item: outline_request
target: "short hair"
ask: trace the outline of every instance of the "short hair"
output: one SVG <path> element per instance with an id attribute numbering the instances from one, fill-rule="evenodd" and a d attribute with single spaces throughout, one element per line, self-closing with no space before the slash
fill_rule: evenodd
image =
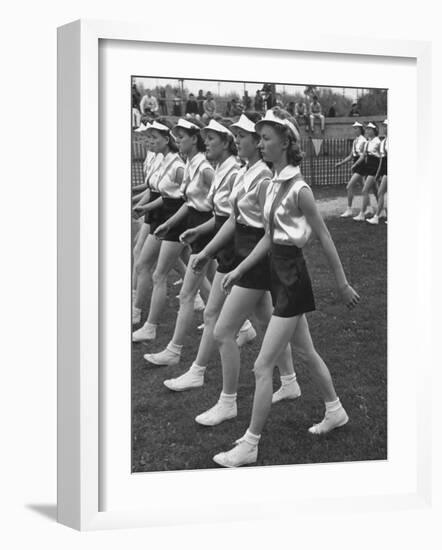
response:
<path id="1" fill-rule="evenodd" d="M 287 149 L 287 163 L 295 166 L 299 166 L 304 158 L 304 153 L 301 148 L 300 143 L 298 138 L 288 126 L 283 126 L 278 124 L 273 126 L 278 135 L 289 141 L 289 146 Z M 284 120 L 288 120 L 297 130 L 300 136 L 299 126 L 295 118 L 290 115 L 286 110 L 276 106 L 272 110 L 274 115 Z"/>
<path id="2" fill-rule="evenodd" d="M 376 127 L 374 128 L 372 128 L 375 135 L 376 136 L 380 135 L 379 134 L 379 129 L 377 125 L 373 122 L 369 121 Z"/>
<path id="3" fill-rule="evenodd" d="M 156 119 L 156 122 L 163 125 L 167 127 L 168 131 L 155 129 L 157 131 L 169 138 L 169 144 L 168 142 L 169 147 L 172 152 L 177 153 L 179 150 L 176 142 L 172 132 L 171 131 L 172 126 L 170 121 L 166 118 L 164 117 L 160 117 Z"/>
<path id="4" fill-rule="evenodd" d="M 203 137 L 201 136 L 200 129 L 202 126 L 199 122 L 195 120 L 191 122 L 197 126 L 198 126 L 198 129 L 194 128 L 185 128 L 181 127 L 180 129 L 184 132 L 191 137 L 196 136 L 197 138 L 196 147 L 199 153 L 200 152 L 205 152 L 206 148 Z"/>

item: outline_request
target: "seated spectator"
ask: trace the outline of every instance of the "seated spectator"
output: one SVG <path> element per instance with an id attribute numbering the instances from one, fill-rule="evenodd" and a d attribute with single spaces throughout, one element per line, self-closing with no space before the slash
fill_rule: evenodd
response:
<path id="1" fill-rule="evenodd" d="M 246 89 L 244 92 L 243 100 L 242 100 L 244 111 L 248 111 L 251 110 L 252 106 L 252 99 L 249 97 L 248 92 Z"/>
<path id="2" fill-rule="evenodd" d="M 297 101 L 294 105 L 294 116 L 299 125 L 304 124 L 308 132 L 310 129 L 310 120 L 308 114 L 308 109 L 306 103 L 301 101 Z"/>
<path id="3" fill-rule="evenodd" d="M 151 94 L 150 90 L 147 90 L 146 93 L 141 100 L 140 105 L 140 110 L 142 115 L 146 117 L 152 116 L 154 117 L 158 116 L 159 106 L 156 97 Z"/>
<path id="4" fill-rule="evenodd" d="M 211 92 L 207 92 L 206 99 L 203 104 L 204 110 L 203 119 L 204 123 L 208 124 L 210 120 L 214 118 L 215 117 L 216 109 L 216 104 Z"/>
<path id="5" fill-rule="evenodd" d="M 239 102 L 237 98 L 233 97 L 230 103 L 230 115 L 227 115 L 233 117 L 241 115 L 243 111 L 243 107 L 241 103 Z"/>
<path id="6" fill-rule="evenodd" d="M 139 92 L 135 83 L 133 83 L 132 86 L 132 127 L 137 128 L 140 126 L 141 122 L 140 104 L 141 96 L 140 92 Z"/>
<path id="7" fill-rule="evenodd" d="M 357 102 L 354 102 L 348 115 L 350 117 L 358 117 L 360 116 L 360 112 L 358 107 Z"/>
<path id="8" fill-rule="evenodd" d="M 199 120 L 200 116 L 199 113 L 198 104 L 193 93 L 190 93 L 185 107 L 185 117 L 188 118 L 194 118 L 198 120 Z"/>
<path id="9" fill-rule="evenodd" d="M 311 131 L 314 132 L 314 127 L 315 119 L 320 119 L 321 131 L 323 134 L 325 130 L 325 118 L 322 112 L 322 107 L 316 95 L 314 95 L 313 100 L 310 104 L 310 123 Z"/>

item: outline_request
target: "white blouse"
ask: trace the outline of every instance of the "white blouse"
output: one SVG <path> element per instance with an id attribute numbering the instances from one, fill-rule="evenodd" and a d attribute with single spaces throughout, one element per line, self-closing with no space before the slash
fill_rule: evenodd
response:
<path id="1" fill-rule="evenodd" d="M 163 159 L 158 169 L 155 173 L 155 177 L 150 178 L 149 183 L 153 191 L 159 192 L 164 197 L 177 199 L 182 198 L 180 187 L 176 180 L 176 176 L 178 168 L 184 168 L 184 164 L 181 158 L 177 153 L 169 152 Z"/>
<path id="2" fill-rule="evenodd" d="M 143 169 L 145 178 L 147 174 L 155 159 L 156 155 L 155 153 L 151 151 L 147 151 L 147 153 L 145 159 L 143 163 Z"/>
<path id="3" fill-rule="evenodd" d="M 263 228 L 264 226 L 262 214 L 266 198 L 267 189 L 273 174 L 264 161 L 260 160 L 250 167 L 246 165 L 240 169 L 235 180 L 230 200 L 232 209 L 237 213 L 236 219 L 239 223 L 256 228 Z"/>
<path id="4" fill-rule="evenodd" d="M 365 145 L 367 141 L 365 137 L 362 135 L 360 135 L 353 140 L 352 149 L 352 155 L 355 156 L 359 156 L 363 154 L 364 153 Z"/>
<path id="5" fill-rule="evenodd" d="M 159 154 L 154 154 L 154 158 L 148 169 L 146 173 L 145 180 L 146 184 L 150 187 L 151 190 L 155 190 L 156 181 L 159 175 L 159 170 L 163 161 L 164 157 L 162 153 L 157 153 Z"/>
<path id="6" fill-rule="evenodd" d="M 185 200 L 187 205 L 192 207 L 200 211 L 210 211 L 212 207 L 211 203 L 208 197 L 211 186 L 206 184 L 204 180 L 204 171 L 209 170 L 214 174 L 214 169 L 207 160 L 204 154 L 200 152 L 195 155 L 191 160 L 186 162 L 184 173 L 183 182 L 181 186 L 181 192 Z"/>
<path id="7" fill-rule="evenodd" d="M 307 243 L 311 233 L 311 228 L 298 206 L 298 196 L 301 189 L 309 186 L 304 180 L 300 179 L 293 184 L 290 189 L 274 212 L 273 230 L 273 243 L 278 244 L 295 246 L 302 248 Z M 264 219 L 267 231 L 270 230 L 269 218 L 272 205 L 281 186 L 289 184 L 290 180 L 300 173 L 300 169 L 291 165 L 287 165 L 279 174 L 275 174 L 270 184 L 267 188 L 267 194 L 264 209 Z"/>
<path id="8" fill-rule="evenodd" d="M 381 155 L 380 151 L 381 141 L 379 137 L 376 136 L 371 139 L 368 139 L 367 142 L 365 150 L 367 154 L 373 155 L 377 157 L 380 157 Z"/>
<path id="9" fill-rule="evenodd" d="M 380 151 L 381 157 L 383 157 L 387 156 L 388 150 L 388 139 L 387 137 L 381 142 Z"/>
<path id="10" fill-rule="evenodd" d="M 216 215 L 226 216 L 230 216 L 232 209 L 229 199 L 232 191 L 232 178 L 238 174 L 239 167 L 234 156 L 232 155 L 227 158 L 223 163 L 217 165 L 208 198 Z"/>

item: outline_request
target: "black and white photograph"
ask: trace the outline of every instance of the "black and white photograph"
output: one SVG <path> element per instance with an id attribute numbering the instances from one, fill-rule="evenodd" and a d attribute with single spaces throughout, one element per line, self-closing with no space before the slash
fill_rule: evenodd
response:
<path id="1" fill-rule="evenodd" d="M 132 472 L 378 460 L 387 460 L 387 154 L 388 148 L 387 89 L 342 88 L 310 84 L 239 82 L 133 76 L 131 83 L 132 188 Z"/>

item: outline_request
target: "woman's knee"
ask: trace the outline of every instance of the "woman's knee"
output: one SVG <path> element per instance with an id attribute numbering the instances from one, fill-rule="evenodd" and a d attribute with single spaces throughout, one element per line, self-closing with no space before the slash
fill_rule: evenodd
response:
<path id="1" fill-rule="evenodd" d="M 213 336 L 215 340 L 216 340 L 218 344 L 222 344 L 226 342 L 235 340 L 235 333 L 232 329 L 231 326 L 224 323 L 216 322 L 214 329 Z"/>
<path id="2" fill-rule="evenodd" d="M 152 281 L 154 285 L 158 285 L 166 283 L 167 277 L 167 273 L 162 270 L 157 268 L 158 269 L 155 269 L 152 275 Z"/>
<path id="3" fill-rule="evenodd" d="M 215 324 L 217 320 L 219 315 L 219 311 L 206 305 L 203 315 L 204 324 L 207 325 L 211 325 L 215 326 Z"/>
<path id="4" fill-rule="evenodd" d="M 258 356 L 254 364 L 253 370 L 255 377 L 256 382 L 265 380 L 272 379 L 273 373 L 273 366 L 271 366 L 271 362 L 267 360 L 263 357 Z"/>
<path id="5" fill-rule="evenodd" d="M 310 363 L 316 358 L 317 354 L 317 353 L 315 349 L 312 344 L 311 346 L 297 346 L 296 349 L 296 354 L 299 360 L 302 364 L 306 365 Z"/>
<path id="6" fill-rule="evenodd" d="M 179 294 L 179 300 L 180 306 L 184 306 L 192 304 L 193 305 L 196 296 L 197 290 L 198 289 L 188 289 L 182 288 Z"/>
<path id="7" fill-rule="evenodd" d="M 142 258 L 138 257 L 136 260 L 135 264 L 135 268 L 137 275 L 139 275 L 145 273 L 151 273 L 153 268 L 153 262 L 150 261 L 145 259 L 143 260 Z"/>

